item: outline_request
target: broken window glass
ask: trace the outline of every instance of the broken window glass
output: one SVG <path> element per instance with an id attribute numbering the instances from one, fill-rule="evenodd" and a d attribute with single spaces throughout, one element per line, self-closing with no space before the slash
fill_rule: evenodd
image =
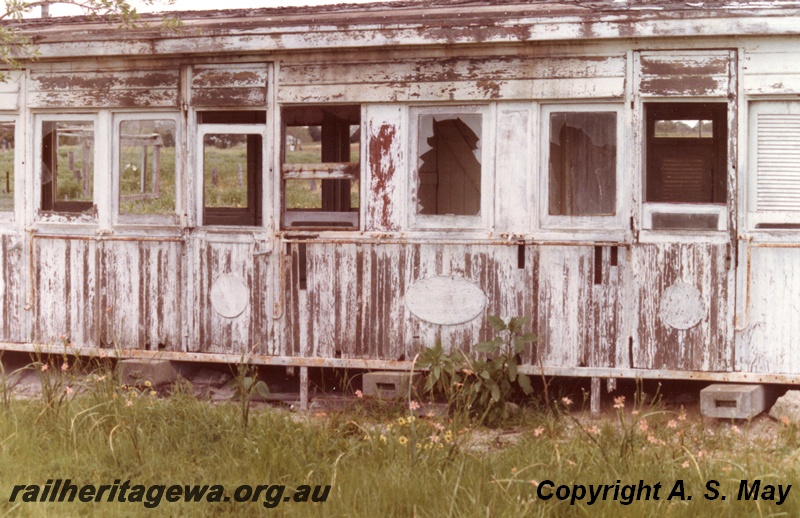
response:
<path id="1" fill-rule="evenodd" d="M 175 210 L 175 176 L 176 150 L 175 146 L 176 124 L 174 120 L 125 120 L 120 123 L 119 157 L 120 185 L 120 214 L 173 214 Z"/>
<path id="2" fill-rule="evenodd" d="M 617 138 L 617 118 L 615 112 L 554 112 L 550 114 L 549 185 L 549 214 L 561 216 L 579 216 L 614 215 L 616 204 Z"/>
<path id="3" fill-rule="evenodd" d="M 93 165 L 94 141 L 93 121 L 43 121 L 42 128 L 41 197 L 41 210 L 59 212 L 85 212 L 93 209 Z"/>
<path id="4" fill-rule="evenodd" d="M 419 157 L 417 213 L 425 215 L 479 215 L 481 206 L 481 150 L 482 120 L 480 114 L 422 114 L 419 123 Z"/>

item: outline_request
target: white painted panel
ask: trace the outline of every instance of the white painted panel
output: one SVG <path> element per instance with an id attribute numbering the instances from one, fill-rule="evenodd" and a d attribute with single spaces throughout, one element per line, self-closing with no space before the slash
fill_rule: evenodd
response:
<path id="1" fill-rule="evenodd" d="M 532 177 L 531 167 L 536 163 L 534 156 L 531 103 L 503 103 L 498 106 L 497 129 L 496 184 L 496 199 L 501 201 L 496 204 L 495 230 L 502 233 L 506 232 L 521 233 L 529 230 L 533 205 L 530 194 L 530 184 Z"/>
<path id="2" fill-rule="evenodd" d="M 20 71 L 12 71 L 10 72 L 4 72 L 5 76 L 5 80 L 0 83 L 0 110 L 17 110 L 19 106 L 19 99 L 22 81 L 24 77 L 24 73 Z"/>
<path id="3" fill-rule="evenodd" d="M 478 317 L 482 312 L 486 303 L 486 296 L 480 288 L 462 277 L 436 276 L 421 280 L 413 284 L 406 293 L 405 304 L 409 311 L 418 318 L 430 323 L 442 325 L 454 325 L 468 322 Z"/>
<path id="4" fill-rule="evenodd" d="M 739 344 L 743 349 L 744 371 L 762 373 L 800 373 L 800 290 L 800 249 L 792 248 L 772 248 L 752 247 L 751 252 L 749 299 L 749 321 L 740 336 Z"/>
<path id="5" fill-rule="evenodd" d="M 787 45 L 785 40 L 777 40 L 776 44 L 754 50 L 746 50 L 743 57 L 743 73 L 742 80 L 743 92 L 748 95 L 771 94 L 787 94 L 800 92 L 800 61 L 798 52 L 793 46 Z"/>
<path id="6" fill-rule="evenodd" d="M 405 110 L 401 106 L 383 105 L 369 105 L 364 109 L 365 117 L 364 124 L 366 137 L 363 141 L 364 145 L 362 165 L 365 179 L 363 192 L 362 205 L 365 209 L 364 228 L 368 231 L 395 231 L 401 228 L 403 219 L 404 207 L 402 190 L 405 183 L 405 170 L 403 149 L 405 140 Z"/>

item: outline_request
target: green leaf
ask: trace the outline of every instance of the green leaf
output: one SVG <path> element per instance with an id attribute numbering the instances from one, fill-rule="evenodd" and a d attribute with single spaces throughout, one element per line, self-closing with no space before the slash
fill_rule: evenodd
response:
<path id="1" fill-rule="evenodd" d="M 538 339 L 537 335 L 534 333 L 528 333 L 526 334 L 520 335 L 519 338 L 525 343 L 533 343 L 537 341 Z"/>
<path id="2" fill-rule="evenodd" d="M 514 352 L 515 354 L 519 354 L 523 351 L 525 347 L 525 343 L 522 337 L 515 337 L 513 341 L 514 345 Z"/>
<path id="3" fill-rule="evenodd" d="M 508 363 L 508 377 L 509 381 L 513 382 L 517 376 L 517 364 L 515 360 L 514 359 L 510 359 Z"/>
<path id="4" fill-rule="evenodd" d="M 441 375 L 441 367 L 440 365 L 436 365 L 432 367 L 432 372 L 434 380 L 436 380 L 440 379 Z"/>
<path id="5" fill-rule="evenodd" d="M 500 400 L 500 387 L 496 384 L 494 385 L 493 385 L 491 389 L 491 393 L 492 399 L 496 402 Z"/>
<path id="6" fill-rule="evenodd" d="M 496 351 L 499 346 L 498 342 L 495 340 L 490 341 L 480 342 L 473 346 L 473 350 L 484 353 L 492 353 Z"/>
<path id="7" fill-rule="evenodd" d="M 503 331 L 507 329 L 507 327 L 505 323 L 500 317 L 496 316 L 487 316 L 487 320 L 494 330 L 498 332 Z"/>
<path id="8" fill-rule="evenodd" d="M 265 398 L 269 397 L 270 393 L 270 391 L 268 385 L 263 381 L 258 381 L 255 385 L 255 391 L 260 395 Z"/>
<path id="9" fill-rule="evenodd" d="M 242 388 L 244 392 L 249 392 L 251 388 L 251 387 L 255 381 L 255 378 L 249 377 L 245 377 L 242 381 Z"/>
<path id="10" fill-rule="evenodd" d="M 528 375 L 521 373 L 519 373 L 517 377 L 517 382 L 523 391 L 526 395 L 530 395 L 533 391 L 530 379 Z"/>

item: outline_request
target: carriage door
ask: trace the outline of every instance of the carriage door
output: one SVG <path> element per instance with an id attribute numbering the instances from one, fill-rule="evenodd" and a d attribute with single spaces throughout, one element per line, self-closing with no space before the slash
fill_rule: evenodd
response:
<path id="1" fill-rule="evenodd" d="M 189 349 L 202 352 L 268 354 L 272 322 L 271 285 L 272 220 L 269 211 L 271 195 L 268 161 L 269 142 L 266 121 L 266 71 L 262 64 L 193 67 L 191 99 L 194 109 L 194 149 L 196 216 L 189 276 L 193 339 L 189 341 Z"/>
<path id="2" fill-rule="evenodd" d="M 631 249 L 634 290 L 630 312 L 636 315 L 631 335 L 630 360 L 633 368 L 672 370 L 728 371 L 733 369 L 732 324 L 734 292 L 735 214 L 735 51 L 664 52 L 638 52 L 635 61 L 635 80 L 641 148 L 642 202 L 637 237 Z"/>

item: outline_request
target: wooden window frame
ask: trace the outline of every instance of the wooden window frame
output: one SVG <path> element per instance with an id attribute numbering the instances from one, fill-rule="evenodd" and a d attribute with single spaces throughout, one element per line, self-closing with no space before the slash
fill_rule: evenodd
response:
<path id="1" fill-rule="evenodd" d="M 65 218 L 70 222 L 98 223 L 98 206 L 102 204 L 103 191 L 106 181 L 97 173 L 104 169 L 105 162 L 104 158 L 108 157 L 106 147 L 108 143 L 106 138 L 102 138 L 98 130 L 106 126 L 100 122 L 102 113 L 77 113 L 59 114 L 46 113 L 34 115 L 34 179 L 33 183 L 34 197 L 34 205 L 39 220 L 44 221 L 64 222 Z M 60 210 L 56 208 L 45 210 L 42 206 L 42 179 L 44 124 L 49 123 L 69 123 L 72 122 L 91 122 L 93 134 L 92 170 L 92 202 L 75 202 L 82 204 L 88 204 L 86 209 L 80 211 L 64 209 Z"/>
<path id="2" fill-rule="evenodd" d="M 628 147 L 624 146 L 625 138 L 625 106 L 618 103 L 602 103 L 580 104 L 541 104 L 540 121 L 540 151 L 539 176 L 540 188 L 538 196 L 540 225 L 544 230 L 620 230 L 625 228 L 626 201 L 629 197 L 627 185 L 631 182 L 626 182 L 623 176 L 627 162 Z M 563 112 L 579 113 L 604 113 L 612 112 L 616 114 L 616 134 L 617 148 L 616 152 L 615 201 L 615 212 L 610 215 L 549 215 L 550 182 L 549 173 L 550 147 L 550 114 Z"/>
<path id="3" fill-rule="evenodd" d="M 748 121 L 747 172 L 745 176 L 747 225 L 750 230 L 760 229 L 767 230 L 792 230 L 797 231 L 800 227 L 800 211 L 761 209 L 758 205 L 759 188 L 758 183 L 758 115 L 764 114 L 775 115 L 800 115 L 800 101 L 793 99 L 755 99 L 748 102 Z"/>
<path id="4" fill-rule="evenodd" d="M 112 114 L 113 123 L 112 166 L 113 173 L 112 178 L 113 183 L 112 190 L 112 212 L 115 224 L 174 225 L 179 223 L 178 214 L 182 213 L 183 199 L 181 185 L 183 185 L 181 167 L 183 156 L 180 114 L 175 112 L 160 112 L 134 113 L 116 112 Z M 122 173 L 120 169 L 121 141 L 121 126 L 124 121 L 160 121 L 162 120 L 174 121 L 175 125 L 175 204 L 173 214 L 157 214 L 153 215 L 133 214 L 120 214 L 121 179 Z"/>
<path id="5" fill-rule="evenodd" d="M 24 133 L 20 123 L 20 118 L 16 116 L 0 114 L 0 123 L 14 123 L 14 136 L 15 142 L 14 146 L 13 173 L 13 184 L 10 186 L 14 193 L 12 209 L 7 211 L 0 211 L 0 223 L 11 223 L 18 220 L 18 214 L 22 209 L 24 194 L 22 191 L 24 171 L 23 154 L 20 145 L 25 142 Z"/>
<path id="6" fill-rule="evenodd" d="M 196 132 L 197 212 L 200 226 L 244 227 L 251 228 L 264 226 L 265 216 L 263 212 L 263 205 L 265 181 L 265 173 L 268 169 L 266 148 L 267 140 L 267 129 L 266 124 L 256 123 L 252 124 L 226 123 L 198 123 Z M 261 155 L 260 159 L 261 167 L 260 178 L 257 171 L 253 175 L 248 174 L 247 182 L 248 186 L 248 208 L 205 208 L 204 137 L 209 134 L 257 135 L 261 137 Z"/>
<path id="7" fill-rule="evenodd" d="M 495 140 L 494 136 L 496 105 L 481 105 L 468 104 L 456 105 L 414 106 L 409 109 L 409 172 L 407 177 L 409 181 L 408 198 L 408 224 L 411 229 L 426 230 L 484 230 L 489 228 L 494 207 L 494 188 Z M 417 201 L 419 185 L 420 145 L 420 118 L 427 115 L 437 115 L 456 116 L 460 114 L 481 116 L 480 158 L 481 170 L 481 196 L 479 213 L 475 215 L 442 215 L 420 214 L 417 210 Z"/>
<path id="8" fill-rule="evenodd" d="M 280 158 L 281 229 L 295 231 L 318 230 L 352 231 L 360 229 L 361 213 L 364 201 L 362 174 L 365 151 L 363 133 L 364 108 L 360 105 L 335 105 L 310 104 L 301 106 L 282 106 Z M 285 151 L 287 139 L 287 127 L 294 127 L 324 125 L 311 122 L 313 114 L 324 118 L 326 112 L 335 118 L 334 126 L 346 122 L 348 127 L 359 125 L 362 136 L 360 143 L 358 162 L 341 161 L 342 148 L 322 150 L 322 163 L 301 163 L 291 164 L 286 162 Z M 320 180 L 323 209 L 288 209 L 286 201 L 286 180 Z M 327 210 L 326 205 L 335 208 L 342 203 L 342 197 L 351 195 L 341 191 L 337 183 L 329 180 L 349 180 L 359 182 L 359 207 L 355 210 Z M 348 113 L 358 109 L 358 121 L 351 120 L 347 121 Z M 307 123 L 298 123 L 296 118 Z M 323 147 L 325 137 L 323 128 Z M 332 184 L 326 187 L 325 182 Z"/>
<path id="9" fill-rule="evenodd" d="M 726 100 L 706 99 L 695 101 L 684 99 L 661 100 L 657 99 L 648 99 L 642 106 L 644 126 L 643 130 L 642 195 L 642 229 L 648 232 L 685 233 L 697 233 L 722 232 L 727 230 L 729 195 L 727 191 L 729 168 L 729 139 L 730 131 L 728 117 L 730 105 Z M 655 167 L 652 148 L 654 141 L 661 137 L 654 137 L 655 123 L 658 120 L 714 120 L 714 132 L 712 146 L 716 149 L 718 165 L 722 164 L 720 185 L 725 189 L 725 202 L 666 202 L 658 200 L 648 201 L 648 182 L 650 178 L 650 171 Z M 690 226 L 675 228 L 654 228 L 653 220 L 662 215 L 672 215 L 679 218 L 683 216 L 705 216 L 716 215 L 718 221 L 709 228 L 703 228 Z M 669 117 L 662 114 L 671 110 Z M 671 140 L 685 140 L 689 143 L 691 138 Z"/>

